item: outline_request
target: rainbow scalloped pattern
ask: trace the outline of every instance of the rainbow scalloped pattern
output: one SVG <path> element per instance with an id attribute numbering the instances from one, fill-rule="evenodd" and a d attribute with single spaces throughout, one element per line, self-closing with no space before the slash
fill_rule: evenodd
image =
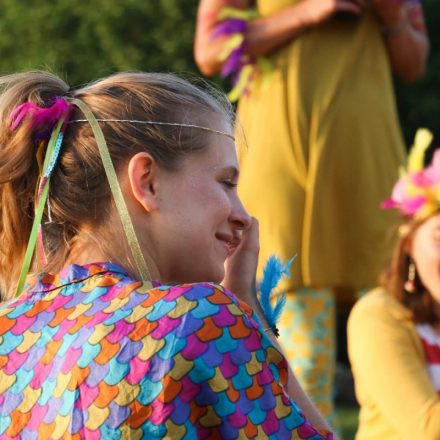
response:
<path id="1" fill-rule="evenodd" d="M 285 394 L 286 362 L 251 316 L 252 311 L 219 286 L 210 284 L 197 284 L 166 286 L 157 284 L 153 287 L 134 280 L 118 266 L 108 263 L 83 266 L 69 265 L 58 276 L 43 275 L 21 296 L 0 306 L 0 439 L 138 439 L 142 438 L 205 439 L 263 438 L 278 439 L 292 438 L 317 440 L 332 438 L 330 433 L 318 433 L 305 419 L 298 407 Z"/>

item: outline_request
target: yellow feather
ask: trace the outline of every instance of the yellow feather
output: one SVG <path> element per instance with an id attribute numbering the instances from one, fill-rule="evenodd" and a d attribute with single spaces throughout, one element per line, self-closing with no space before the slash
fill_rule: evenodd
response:
<path id="1" fill-rule="evenodd" d="M 414 172 L 422 170 L 424 167 L 424 159 L 425 153 L 431 143 L 433 138 L 433 134 L 426 128 L 422 128 L 417 130 L 415 137 L 414 143 L 410 151 L 408 158 L 408 172 Z"/>
<path id="2" fill-rule="evenodd" d="M 407 175 L 407 171 L 403 166 L 399 166 L 399 178 L 405 177 Z"/>
<path id="3" fill-rule="evenodd" d="M 229 7 L 225 7 L 221 9 L 218 17 L 219 21 L 231 18 L 235 18 L 248 21 L 253 19 L 258 18 L 259 15 L 256 9 L 242 9 Z"/>
<path id="4" fill-rule="evenodd" d="M 255 68 L 253 65 L 246 65 L 242 70 L 238 81 L 234 88 L 229 92 L 228 97 L 232 103 L 237 101 L 243 93 L 244 93 Z"/>
<path id="5" fill-rule="evenodd" d="M 237 34 L 232 34 L 230 38 L 226 42 L 222 51 L 219 55 L 219 60 L 223 62 L 224 61 L 230 56 L 233 51 L 240 47 L 244 40 L 244 36 L 239 33 L 235 33 Z"/>

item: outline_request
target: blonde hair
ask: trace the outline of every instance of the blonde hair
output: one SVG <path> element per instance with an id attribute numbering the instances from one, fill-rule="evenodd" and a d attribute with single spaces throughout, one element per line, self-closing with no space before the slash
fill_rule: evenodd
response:
<path id="1" fill-rule="evenodd" d="M 207 91 L 188 81 L 173 74 L 133 72 L 116 74 L 72 91 L 65 82 L 53 74 L 37 71 L 33 71 L 0 77 L 0 216 L 0 291 L 10 297 L 15 288 L 33 221 L 35 194 L 39 171 L 36 155 L 39 143 L 33 138 L 31 118 L 25 118 L 15 130 L 11 131 L 9 117 L 14 107 L 25 102 L 32 102 L 41 106 L 48 106 L 56 97 L 79 98 L 87 104 L 97 118 L 104 119 L 145 120 L 212 126 L 216 119 L 232 127 L 234 121 L 233 110 L 225 97 L 217 92 Z M 42 223 L 44 229 L 45 245 L 51 267 L 60 267 L 66 259 L 71 244 L 81 227 L 86 226 L 97 232 L 103 230 L 112 201 L 109 187 L 91 128 L 87 123 L 69 124 L 58 163 L 52 175 L 49 195 L 50 219 L 46 209 Z M 173 170 L 185 155 L 202 150 L 207 146 L 208 132 L 189 127 L 112 122 L 101 124 L 116 171 L 133 155 L 142 151 L 150 153 L 160 166 Z M 84 118 L 81 111 L 76 108 L 71 116 L 73 120 Z"/>

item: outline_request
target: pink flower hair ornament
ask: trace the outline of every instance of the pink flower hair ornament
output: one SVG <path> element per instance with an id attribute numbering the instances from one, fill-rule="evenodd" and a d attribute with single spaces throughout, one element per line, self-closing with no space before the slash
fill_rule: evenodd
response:
<path id="1" fill-rule="evenodd" d="M 417 220 L 423 220 L 433 214 L 440 209 L 440 149 L 436 150 L 431 164 L 424 169 L 424 159 L 426 151 L 432 142 L 433 136 L 429 130 L 425 129 L 419 129 L 416 134 L 414 144 L 409 154 L 407 170 L 401 169 L 401 176 L 394 186 L 391 197 L 383 202 L 380 206 L 384 209 L 398 208 L 403 216 L 407 217 L 411 217 Z"/>
<path id="2" fill-rule="evenodd" d="M 14 108 L 9 118 L 11 122 L 10 131 L 14 131 L 26 116 L 30 116 L 32 119 L 32 129 L 34 133 L 34 138 L 37 140 L 50 138 L 52 131 L 56 124 L 71 106 L 71 104 L 65 99 L 61 97 L 56 97 L 49 107 L 42 107 L 32 102 L 26 102 Z"/>

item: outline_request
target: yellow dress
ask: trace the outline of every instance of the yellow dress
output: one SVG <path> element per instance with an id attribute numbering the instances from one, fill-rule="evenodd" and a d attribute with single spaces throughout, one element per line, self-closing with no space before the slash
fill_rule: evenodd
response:
<path id="1" fill-rule="evenodd" d="M 261 262 L 274 252 L 285 260 L 298 253 L 298 257 L 292 268 L 292 277 L 287 286 L 290 291 L 302 286 L 315 288 L 340 287 L 359 289 L 374 286 L 394 238 L 392 227 L 396 219 L 395 214 L 382 211 L 379 205 L 389 194 L 398 176 L 398 168 L 405 160 L 404 148 L 394 98 L 391 70 L 379 24 L 372 11 L 368 10 L 360 20 L 352 22 L 333 19 L 302 34 L 269 56 L 274 66 L 270 78 L 256 78 L 249 93 L 239 101 L 238 116 L 246 137 L 246 147 L 240 149 L 241 175 L 239 191 L 246 207 L 260 222 Z M 297 2 L 293 0 L 259 0 L 256 4 L 261 15 L 266 16 Z"/>

